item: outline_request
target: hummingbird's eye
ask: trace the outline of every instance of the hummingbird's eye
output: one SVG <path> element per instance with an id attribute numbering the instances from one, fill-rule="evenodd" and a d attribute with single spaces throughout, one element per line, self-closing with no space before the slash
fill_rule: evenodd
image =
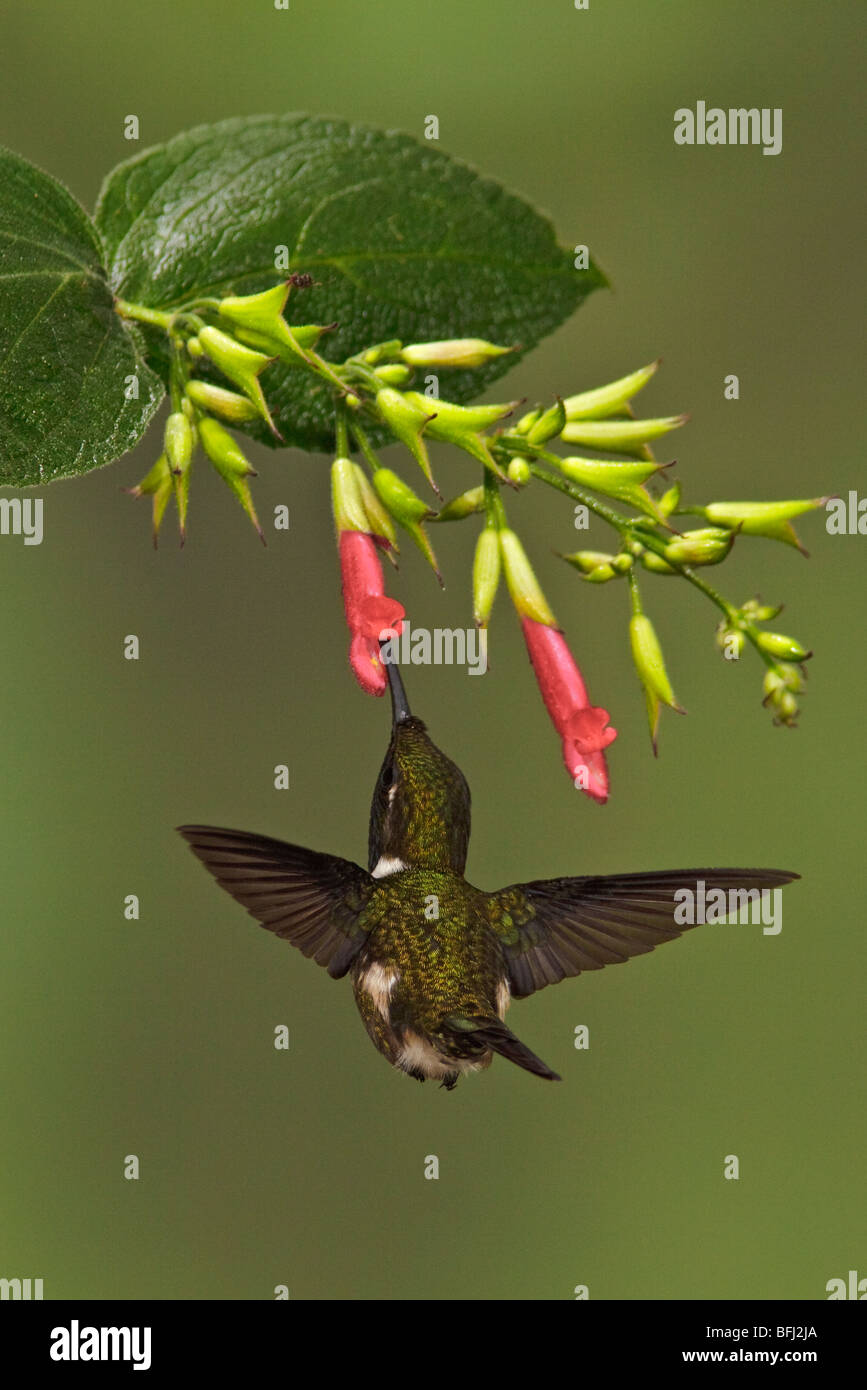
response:
<path id="1" fill-rule="evenodd" d="M 394 774 L 392 764 L 383 769 L 381 779 L 381 783 L 384 788 L 388 788 L 392 785 L 394 778 Z"/>

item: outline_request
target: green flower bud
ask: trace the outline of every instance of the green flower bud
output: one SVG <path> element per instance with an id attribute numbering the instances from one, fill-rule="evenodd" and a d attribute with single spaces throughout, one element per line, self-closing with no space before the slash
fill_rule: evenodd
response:
<path id="1" fill-rule="evenodd" d="M 476 368 L 516 349 L 500 347 L 480 339 L 456 339 L 408 345 L 401 350 L 402 359 L 412 367 L 449 368 Z"/>
<path id="2" fill-rule="evenodd" d="M 619 419 L 598 421 L 569 420 L 560 433 L 565 442 L 608 451 L 631 451 L 685 424 L 688 419 L 686 415 L 648 420 Z"/>
<path id="3" fill-rule="evenodd" d="M 566 423 L 566 417 L 565 408 L 562 400 L 558 398 L 554 405 L 541 414 L 528 430 L 526 436 L 529 442 L 537 444 L 542 444 L 560 434 Z"/>
<path id="4" fill-rule="evenodd" d="M 290 327 L 282 316 L 293 282 L 291 278 L 261 293 L 244 296 L 229 296 L 219 302 L 219 312 L 222 318 L 229 321 L 232 325 L 257 336 L 259 343 L 271 357 L 288 355 L 290 361 L 308 361 L 305 351 L 298 340 L 295 329 Z"/>
<path id="5" fill-rule="evenodd" d="M 186 349 L 189 355 L 194 359 L 201 358 L 204 352 L 201 344 L 197 336 L 192 336 L 186 342 Z"/>
<path id="6" fill-rule="evenodd" d="M 380 382 L 386 385 L 395 386 L 402 386 L 409 380 L 412 374 L 409 368 L 399 363 L 392 363 L 383 365 L 374 369 L 374 374 Z"/>
<path id="7" fill-rule="evenodd" d="M 657 752 L 657 733 L 661 703 L 681 713 L 685 712 L 676 700 L 666 671 L 660 644 L 650 620 L 643 614 L 633 614 L 630 623 L 630 644 L 634 664 L 644 688 L 652 743 L 655 756 Z"/>
<path id="8" fill-rule="evenodd" d="M 273 358 L 245 346 L 217 328 L 207 326 L 199 332 L 199 340 L 204 350 L 221 372 L 237 385 L 256 406 L 259 414 L 264 418 L 273 432 L 277 433 L 266 404 L 258 376 Z"/>
<path id="9" fill-rule="evenodd" d="M 530 411 L 520 418 L 514 427 L 514 432 L 522 436 L 526 436 L 542 415 L 543 411 L 541 407 L 537 407 Z"/>
<path id="10" fill-rule="evenodd" d="M 521 617 L 528 617 L 546 626 L 557 627 L 556 620 L 539 585 L 526 553 L 517 535 L 509 528 L 503 528 L 498 532 L 502 559 L 509 591 L 516 609 Z"/>
<path id="11" fill-rule="evenodd" d="M 277 338 L 244 327 L 239 324 L 233 326 L 233 336 L 239 341 L 250 347 L 265 353 L 271 358 L 277 358 L 286 365 L 294 367 L 309 361 L 308 351 L 315 348 L 321 336 L 335 327 L 335 324 L 323 325 L 318 324 L 285 326 L 292 340 L 291 344 L 285 341 L 285 334 Z"/>
<path id="12" fill-rule="evenodd" d="M 206 416 L 199 421 L 198 432 L 205 453 L 219 474 L 233 493 L 254 526 L 263 544 L 266 544 L 264 533 L 256 515 L 247 478 L 255 475 L 255 471 L 233 438 L 216 420 Z"/>
<path id="13" fill-rule="evenodd" d="M 587 550 L 581 550 L 561 557 L 574 568 L 578 569 L 581 574 L 586 577 L 592 576 L 595 571 L 600 569 L 610 572 L 604 577 L 613 578 L 618 571 L 614 568 L 616 557 L 610 553 Z M 598 578 L 593 582 L 601 582 Z"/>
<path id="14" fill-rule="evenodd" d="M 148 495 L 152 497 L 153 535 L 154 549 L 158 547 L 158 535 L 163 519 L 166 507 L 173 491 L 174 482 L 166 454 L 162 453 L 144 478 L 138 485 L 124 490 L 136 498 Z"/>
<path id="15" fill-rule="evenodd" d="M 373 487 L 388 511 L 408 534 L 431 566 L 441 586 L 443 581 L 433 549 L 421 523 L 435 514 L 392 469 L 378 468 L 373 476 Z"/>
<path id="16" fill-rule="evenodd" d="M 659 360 L 635 372 L 600 388 L 569 397 L 564 402 L 568 421 L 606 418 L 623 412 L 631 399 L 654 375 L 659 365 Z"/>
<path id="17" fill-rule="evenodd" d="M 663 495 L 659 500 L 658 506 L 660 511 L 665 518 L 669 517 L 676 510 L 680 503 L 681 497 L 681 486 L 679 482 L 675 482 Z"/>
<path id="18" fill-rule="evenodd" d="M 771 656 L 784 661 L 800 663 L 812 657 L 812 652 L 807 650 L 796 640 L 782 634 L 767 632 L 760 632 L 757 638 L 757 644 L 762 651 Z"/>
<path id="19" fill-rule="evenodd" d="M 427 448 L 421 435 L 429 426 L 435 412 L 432 407 L 437 404 L 422 396 L 418 398 L 419 404 L 409 398 L 412 393 L 404 393 L 390 387 L 384 387 L 376 393 L 375 404 L 380 415 L 397 439 L 407 447 L 416 459 L 431 486 L 437 495 L 441 495 L 433 477 Z"/>
<path id="20" fill-rule="evenodd" d="M 401 340 L 395 339 L 372 346 L 362 354 L 362 360 L 366 365 L 375 366 L 383 361 L 393 359 L 400 356 L 402 348 Z"/>
<path id="21" fill-rule="evenodd" d="M 642 549 L 639 559 L 644 568 L 650 572 L 662 575 L 673 575 L 678 572 L 661 556 L 647 549 Z"/>
<path id="22" fill-rule="evenodd" d="M 510 481 L 520 486 L 525 486 L 529 483 L 532 476 L 528 462 L 522 458 L 513 458 L 510 462 L 507 468 L 507 476 Z"/>
<path id="23" fill-rule="evenodd" d="M 363 468 L 358 464 L 352 464 L 363 508 L 369 522 L 369 530 L 385 544 L 387 551 L 399 551 L 396 532 L 389 513 L 382 503 Z"/>
<path id="24" fill-rule="evenodd" d="M 725 559 L 734 543 L 735 533 L 717 528 L 705 528 L 686 532 L 668 543 L 665 548 L 665 558 L 675 564 L 692 565 L 711 565 L 719 563 Z"/>
<path id="25" fill-rule="evenodd" d="M 433 407 L 435 413 L 428 419 L 427 432 L 431 438 L 454 444 L 482 463 L 503 480 L 507 480 L 504 472 L 491 453 L 487 441 L 480 432 L 503 418 L 508 414 L 517 402 L 501 405 L 462 407 L 438 398 L 434 400 L 415 392 L 405 392 L 406 400 L 420 410 L 427 404 Z"/>
<path id="26" fill-rule="evenodd" d="M 707 505 L 704 510 L 707 519 L 714 523 L 737 528 L 744 534 L 758 535 L 778 540 L 796 547 L 803 555 L 807 554 L 791 524 L 791 519 L 808 511 L 823 506 L 828 499 L 823 497 L 818 499 L 774 502 L 716 502 Z"/>
<path id="27" fill-rule="evenodd" d="M 208 413 L 217 415 L 230 423 L 242 424 L 258 417 L 259 411 L 252 401 L 244 396 L 208 382 L 192 378 L 185 387 L 186 397 L 197 406 Z"/>
<path id="28" fill-rule="evenodd" d="M 661 519 L 658 506 L 643 487 L 644 482 L 664 467 L 654 462 L 607 462 L 570 457 L 558 460 L 560 469 L 571 480 L 622 502 L 656 519 Z"/>
<path id="29" fill-rule="evenodd" d="M 749 599 L 742 605 L 740 612 L 744 619 L 753 622 L 761 622 L 770 621 L 776 618 L 782 610 L 783 605 L 774 606 L 763 605 L 756 599 Z"/>
<path id="30" fill-rule="evenodd" d="M 166 423 L 164 437 L 164 446 L 171 473 L 180 474 L 188 470 L 192 457 L 194 442 L 193 431 L 189 420 L 182 410 L 169 414 Z"/>
<path id="31" fill-rule="evenodd" d="M 473 569 L 473 604 L 475 623 L 482 628 L 487 627 L 499 584 L 501 565 L 499 537 L 496 527 L 487 526 L 480 532 L 475 551 Z"/>
<path id="32" fill-rule="evenodd" d="M 485 510 L 485 494 L 484 487 L 480 485 L 468 490 L 449 501 L 431 520 L 438 521 L 453 521 Z"/>
<path id="33" fill-rule="evenodd" d="M 716 629 L 716 643 L 720 651 L 730 660 L 739 659 L 743 652 L 746 640 L 744 634 L 740 629 L 731 627 L 724 619 Z"/>
<path id="34" fill-rule="evenodd" d="M 340 457 L 332 462 L 331 475 L 332 509 L 338 534 L 343 531 L 371 532 L 371 528 L 361 492 L 356 467 L 348 458 Z"/>
<path id="35" fill-rule="evenodd" d="M 420 393 L 412 391 L 404 393 L 406 400 L 420 412 L 426 411 L 432 415 L 427 430 L 429 437 L 461 445 L 464 436 L 476 434 L 505 418 L 518 405 L 517 401 L 499 404 L 464 407 L 439 398 L 432 399 Z"/>

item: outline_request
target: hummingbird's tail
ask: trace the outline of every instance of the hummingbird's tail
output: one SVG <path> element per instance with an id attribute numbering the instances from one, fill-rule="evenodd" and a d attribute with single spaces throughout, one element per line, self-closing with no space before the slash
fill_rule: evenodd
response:
<path id="1" fill-rule="evenodd" d="M 492 1051 L 541 1078 L 558 1081 L 563 1079 L 554 1072 L 537 1056 L 497 1017 L 484 1015 L 471 1018 L 454 1016 L 444 1021 L 450 1030 L 461 1038 L 463 1055 L 471 1055 Z"/>

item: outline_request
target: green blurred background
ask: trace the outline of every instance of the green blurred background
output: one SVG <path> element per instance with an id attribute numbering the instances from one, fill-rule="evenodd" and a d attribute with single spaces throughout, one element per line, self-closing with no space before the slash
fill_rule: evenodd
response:
<path id="1" fill-rule="evenodd" d="M 348 989 L 257 928 L 197 866 L 171 827 L 190 819 L 260 830 L 364 860 L 369 798 L 388 734 L 386 705 L 363 697 L 349 676 L 323 457 L 256 451 L 258 511 L 288 503 L 292 526 L 263 549 L 213 474 L 195 480 L 188 548 L 151 550 L 147 510 L 120 493 L 150 466 L 157 435 L 114 467 L 46 490 L 44 545 L 0 539 L 4 780 L 0 1046 L 3 1096 L 0 1276 L 43 1277 L 46 1297 L 270 1298 L 280 1283 L 296 1298 L 569 1298 L 580 1283 L 596 1298 L 823 1298 L 828 1279 L 867 1267 L 863 1191 L 867 1123 L 863 1095 L 864 537 L 828 537 L 821 514 L 802 525 L 812 560 L 768 541 L 741 542 L 719 578 L 730 596 L 788 600 L 783 626 L 817 649 L 800 731 L 775 730 L 761 706 L 759 663 L 724 664 L 713 646 L 714 611 L 679 583 L 645 585 L 687 719 L 664 718 L 656 763 L 627 649 L 623 586 L 586 587 L 548 552 L 575 547 L 569 505 L 531 492 L 509 503 L 592 689 L 617 726 L 610 804 L 600 809 L 570 789 L 506 599 L 498 601 L 485 680 L 452 667 L 410 670 L 408 690 L 436 740 L 464 767 L 475 799 L 469 878 L 485 889 L 526 877 L 707 863 L 762 863 L 799 869 L 778 938 L 748 926 L 708 927 L 648 958 L 546 991 L 512 1010 L 509 1023 L 565 1077 L 550 1087 L 502 1062 L 448 1094 L 394 1074 L 367 1043 Z M 526 4 L 526 0 L 293 4 L 283 13 L 267 2 L 31 4 L 5 7 L 0 140 L 62 178 L 88 209 L 113 164 L 195 122 L 260 111 L 311 110 L 422 133 L 425 115 L 440 116 L 440 144 L 546 209 L 565 244 L 586 241 L 613 282 L 496 389 L 533 398 L 595 386 L 661 354 L 665 365 L 641 399 L 642 413 L 691 412 L 675 450 L 692 497 L 810 496 L 864 485 L 855 415 L 863 380 L 855 289 L 864 270 L 859 211 L 856 8 L 762 0 Z M 696 103 L 783 108 L 783 153 L 674 146 L 673 110 Z M 417 626 L 469 622 L 469 530 L 436 534 L 449 588 L 442 596 L 417 555 L 407 554 L 396 589 Z M 436 460 L 448 487 L 468 485 L 458 457 Z M 141 661 L 122 660 L 124 634 L 140 635 Z M 125 894 L 141 895 L 141 921 L 123 920 Z M 141 144 L 123 141 L 123 118 L 140 117 Z M 290 765 L 291 790 L 273 790 L 274 764 Z M 723 377 L 740 375 L 741 400 L 723 400 Z M 723 1180 L 725 1155 L 740 1156 L 740 1181 Z M 590 1051 L 572 1048 L 577 1024 L 590 1025 Z M 123 1180 L 128 1153 L 140 1156 L 141 1180 Z M 290 1028 L 291 1051 L 274 1051 L 273 1029 Z M 440 1157 L 439 1182 L 422 1177 L 427 1154 Z"/>

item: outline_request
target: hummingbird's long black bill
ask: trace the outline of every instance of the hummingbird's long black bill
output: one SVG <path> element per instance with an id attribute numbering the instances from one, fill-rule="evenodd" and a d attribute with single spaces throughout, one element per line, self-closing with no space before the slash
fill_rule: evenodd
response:
<path id="1" fill-rule="evenodd" d="M 393 662 L 386 660 L 384 663 L 388 678 L 393 710 L 393 722 L 395 726 L 412 718 L 399 667 Z M 383 643 L 379 648 L 382 652 Z"/>

